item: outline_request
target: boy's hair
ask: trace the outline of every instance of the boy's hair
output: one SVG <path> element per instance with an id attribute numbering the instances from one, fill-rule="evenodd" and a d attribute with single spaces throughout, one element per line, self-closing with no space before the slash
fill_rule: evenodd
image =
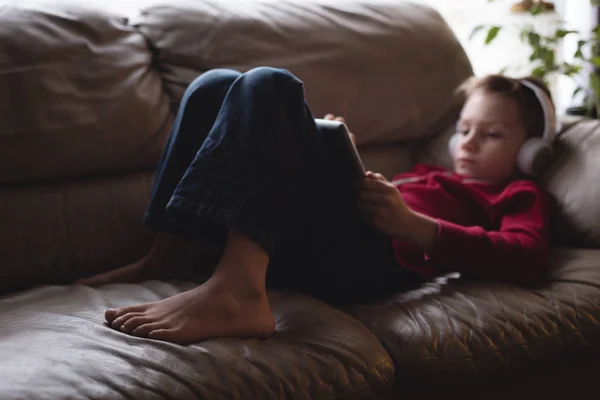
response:
<path id="1" fill-rule="evenodd" d="M 492 74 L 482 77 L 471 77 L 459 86 L 458 90 L 468 97 L 477 91 L 482 90 L 486 93 L 497 93 L 514 100 L 518 106 L 522 121 L 526 129 L 528 137 L 541 137 L 544 131 L 544 126 L 545 120 L 542 105 L 532 90 L 521 83 L 520 80 L 526 80 L 541 88 L 548 96 L 552 102 L 552 99 L 550 91 L 543 81 L 535 77 L 512 78 L 501 75 Z"/>

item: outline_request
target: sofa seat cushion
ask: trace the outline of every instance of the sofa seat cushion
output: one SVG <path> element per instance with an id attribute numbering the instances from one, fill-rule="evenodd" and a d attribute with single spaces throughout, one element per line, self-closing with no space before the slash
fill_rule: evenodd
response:
<path id="1" fill-rule="evenodd" d="M 344 313 L 308 297 L 285 292 L 274 293 L 271 298 L 278 333 L 267 339 L 231 339 L 211 340 L 188 346 L 183 346 L 129 336 L 112 329 L 104 323 L 103 312 L 106 308 L 162 299 L 193 287 L 191 283 L 149 281 L 138 285 L 114 284 L 96 288 L 81 286 L 48 286 L 0 297 L 0 399 L 13 399 L 150 399 L 166 398 L 173 399 L 307 399 L 362 398 L 388 388 L 394 375 L 392 361 L 379 342 L 362 324 Z"/>
<path id="2" fill-rule="evenodd" d="M 350 312 L 369 327 L 382 342 L 394 359 L 398 381 L 414 383 L 464 383 L 473 380 L 520 374 L 524 371 L 547 366 L 558 360 L 600 354 L 600 250 L 567 249 L 555 249 L 551 255 L 552 271 L 549 281 L 540 287 L 527 289 L 501 284 L 461 281 L 455 273 L 441 278 L 416 290 L 398 295 L 379 303 L 351 308 Z"/>

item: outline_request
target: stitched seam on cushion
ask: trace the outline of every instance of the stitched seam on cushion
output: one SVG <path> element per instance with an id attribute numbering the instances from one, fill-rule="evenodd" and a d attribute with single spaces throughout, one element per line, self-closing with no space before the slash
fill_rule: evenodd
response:
<path id="1" fill-rule="evenodd" d="M 562 331 L 554 335 L 546 336 L 540 340 L 523 342 L 505 347 L 501 349 L 478 353 L 473 355 L 462 357 L 449 358 L 439 359 L 410 359 L 394 360 L 395 362 L 400 363 L 406 362 L 409 363 L 445 363 L 450 362 L 454 360 L 460 361 L 465 360 L 475 359 L 479 357 L 493 354 L 502 353 L 508 350 L 513 349 L 518 347 L 522 347 L 532 343 L 537 344 L 541 342 L 553 339 L 559 337 L 563 337 Z"/>

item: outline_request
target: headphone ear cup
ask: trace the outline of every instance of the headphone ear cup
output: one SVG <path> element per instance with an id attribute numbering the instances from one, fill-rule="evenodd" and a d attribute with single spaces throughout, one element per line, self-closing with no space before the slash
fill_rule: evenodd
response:
<path id="1" fill-rule="evenodd" d="M 458 141 L 460 137 L 460 134 L 456 133 L 454 133 L 450 138 L 448 144 L 449 151 L 452 156 L 454 155 L 456 148 L 458 144 Z"/>
<path id="2" fill-rule="evenodd" d="M 522 146 L 519 152 L 517 160 L 517 165 L 520 171 L 530 176 L 535 177 L 540 175 L 549 166 L 552 159 L 552 147 L 548 142 L 541 138 L 529 138 Z"/>

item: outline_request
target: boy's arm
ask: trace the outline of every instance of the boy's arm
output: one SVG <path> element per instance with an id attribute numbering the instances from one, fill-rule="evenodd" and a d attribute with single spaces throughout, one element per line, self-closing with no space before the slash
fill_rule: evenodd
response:
<path id="1" fill-rule="evenodd" d="M 547 195 L 532 182 L 522 181 L 515 183 L 509 188 L 501 206 L 504 211 L 499 229 L 495 231 L 487 231 L 479 226 L 464 227 L 441 219 L 435 219 L 419 213 L 407 206 L 397 189 L 381 175 L 368 171 L 358 198 L 358 205 L 364 219 L 377 229 L 391 237 L 395 237 L 412 243 L 425 252 L 425 256 L 433 265 L 446 271 L 460 272 L 470 277 L 524 284 L 532 284 L 538 282 L 546 271 L 549 230 L 549 200 Z"/>
<path id="2" fill-rule="evenodd" d="M 415 225 L 414 236 L 411 241 L 426 252 L 426 258 L 444 270 L 460 272 L 466 276 L 523 284 L 534 284 L 542 279 L 546 271 L 549 236 L 549 197 L 532 183 L 515 185 L 503 205 L 506 211 L 501 220 L 501 225 L 498 231 L 488 231 L 478 226 L 465 227 L 440 219 L 436 220 L 423 216 L 414 220 Z M 432 223 L 436 224 L 437 230 L 432 240 Z"/>

